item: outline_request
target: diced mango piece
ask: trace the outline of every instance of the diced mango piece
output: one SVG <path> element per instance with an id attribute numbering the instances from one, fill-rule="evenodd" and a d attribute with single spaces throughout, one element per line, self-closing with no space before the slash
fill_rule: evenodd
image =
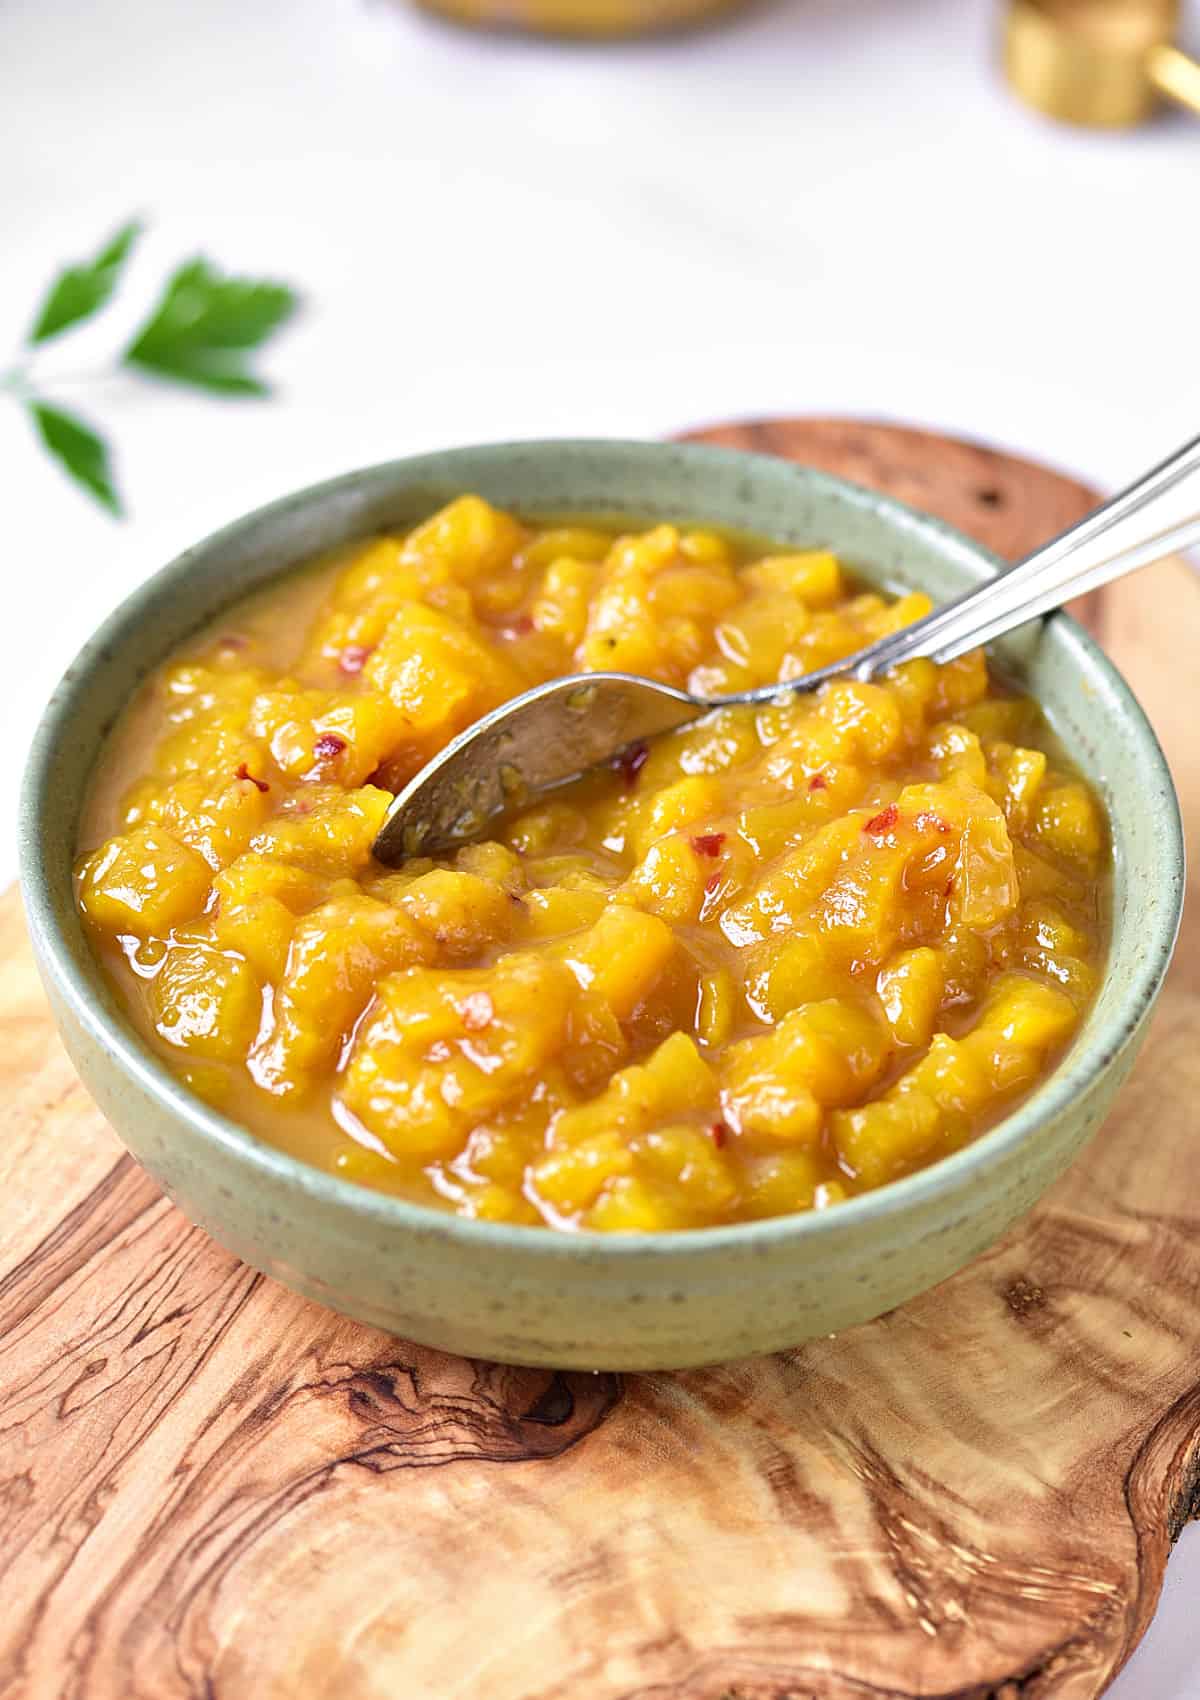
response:
<path id="1" fill-rule="evenodd" d="M 557 638 L 569 650 L 573 651 L 582 640 L 587 626 L 589 601 L 598 577 L 598 568 L 590 562 L 567 557 L 552 560 L 545 571 L 540 589 L 531 607 L 530 618 L 538 631 Z"/>
<path id="2" fill-rule="evenodd" d="M 1028 844 L 1018 843 L 1014 846 L 1014 865 L 1016 870 L 1019 889 L 1024 896 L 1033 898 L 1060 897 L 1070 888 L 1070 878 L 1060 867 L 1028 848 Z"/>
<path id="3" fill-rule="evenodd" d="M 936 951 L 927 946 L 901 953 L 881 969 L 876 980 L 876 988 L 887 1022 L 898 1045 L 915 1047 L 926 1045 L 931 1037 L 944 991 L 944 963 Z"/>
<path id="4" fill-rule="evenodd" d="M 1096 969 L 1089 963 L 1090 941 L 1087 934 L 1050 903 L 1044 900 L 1032 900 L 1022 905 L 1018 950 L 1021 963 L 1041 977 L 1062 987 L 1078 1008 L 1087 1003 L 1095 992 L 1097 978 Z"/>
<path id="5" fill-rule="evenodd" d="M 993 743 L 986 751 L 989 763 L 999 783 L 999 798 L 1011 832 L 1018 833 L 1026 831 L 1030 823 L 1035 802 L 1047 773 L 1047 757 L 1044 751 L 1013 746 L 1005 743 Z"/>
<path id="6" fill-rule="evenodd" d="M 434 562 L 456 579 L 467 584 L 497 573 L 510 564 L 515 553 L 525 541 L 524 530 L 514 518 L 474 495 L 465 495 L 449 503 L 413 531 L 404 544 L 403 561 L 419 563 L 423 568 Z"/>
<path id="7" fill-rule="evenodd" d="M 259 983 L 246 960 L 203 944 L 171 947 L 149 989 L 156 1033 L 166 1042 L 193 1055 L 223 1061 L 242 1061 L 255 1038 L 263 1011 Z"/>
<path id="8" fill-rule="evenodd" d="M 539 857 L 581 842 L 586 834 L 586 822 L 581 810 L 552 800 L 523 813 L 507 823 L 503 836 L 507 844 L 521 857 Z"/>
<path id="9" fill-rule="evenodd" d="M 563 966 L 533 955 L 515 955 L 500 960 L 493 969 L 438 973 L 416 969 L 380 980 L 372 1009 L 356 1031 L 339 1092 L 340 1102 L 396 1155 L 423 1162 L 453 1154 L 474 1127 L 511 1099 L 530 1090 L 539 1070 L 562 1042 L 573 985 Z"/>
<path id="10" fill-rule="evenodd" d="M 839 1155 L 862 1187 L 874 1187 L 903 1174 L 934 1153 L 943 1127 L 937 1102 L 919 1088 L 900 1094 L 892 1094 L 860 1108 L 835 1111 L 829 1121 Z"/>
<path id="11" fill-rule="evenodd" d="M 411 603 L 400 607 L 364 666 L 363 676 L 370 685 L 390 698 L 402 718 L 405 736 L 423 747 L 435 748 L 488 710 L 521 691 L 524 681 L 505 659 L 464 624 L 445 613 L 421 603 Z"/>
<path id="12" fill-rule="evenodd" d="M 296 914 L 277 897 L 265 893 L 252 896 L 241 902 L 220 907 L 213 918 L 214 941 L 223 948 L 239 952 L 248 962 L 263 983 L 273 985 L 282 980 L 297 919 Z"/>
<path id="13" fill-rule="evenodd" d="M 622 889 L 623 900 L 669 922 L 678 923 L 697 920 L 704 905 L 709 882 L 721 880 L 720 860 L 697 853 L 686 835 L 672 833 L 653 843 Z"/>
<path id="14" fill-rule="evenodd" d="M 262 855 L 332 877 L 350 877 L 362 871 L 371 861 L 371 849 L 392 800 L 388 793 L 370 785 L 345 793 L 312 787 L 310 795 L 300 794 L 288 813 L 275 816 L 251 841 L 251 848 Z"/>
<path id="15" fill-rule="evenodd" d="M 270 784 L 247 768 L 217 780 L 198 773 L 183 776 L 152 795 L 144 797 L 138 812 L 140 820 L 164 826 L 201 856 L 212 870 L 221 870 L 243 851 L 271 813 Z"/>
<path id="16" fill-rule="evenodd" d="M 736 1130 L 773 1141 L 811 1145 L 819 1138 L 823 1108 L 848 1103 L 865 1093 L 882 1068 L 886 1048 L 884 1031 L 864 1008 L 843 1000 L 831 999 L 802 1006 L 788 1014 L 771 1033 L 731 1045 L 721 1066 L 722 1100 L 726 1118 Z"/>
<path id="17" fill-rule="evenodd" d="M 1089 943 L 1086 934 L 1052 903 L 1043 899 L 1032 899 L 1022 903 L 1019 920 L 1019 936 L 1023 947 L 1047 952 L 1053 955 L 1069 955 L 1084 956 L 1088 953 Z"/>
<path id="18" fill-rule="evenodd" d="M 932 600 L 927 594 L 920 592 L 912 592 L 900 597 L 893 603 L 887 604 L 875 615 L 869 617 L 866 623 L 871 634 L 876 640 L 903 629 L 929 614 L 933 606 Z"/>
<path id="19" fill-rule="evenodd" d="M 727 1141 L 718 1122 L 705 1127 L 686 1123 L 650 1129 L 630 1141 L 640 1175 L 677 1200 L 685 1211 L 693 1211 L 700 1217 L 719 1216 L 733 1204 L 738 1194 L 737 1178 L 726 1151 Z"/>
<path id="20" fill-rule="evenodd" d="M 512 894 L 519 894 L 524 890 L 527 883 L 521 860 L 510 848 L 495 841 L 491 840 L 465 846 L 455 857 L 455 866 L 463 871 L 497 884 Z"/>
<path id="21" fill-rule="evenodd" d="M 329 880 L 301 866 L 273 859 L 256 851 L 247 851 L 216 876 L 212 883 L 218 899 L 218 912 L 248 902 L 257 897 L 269 896 L 277 900 L 295 915 L 303 914 L 324 900 L 330 889 Z"/>
<path id="22" fill-rule="evenodd" d="M 699 828 L 719 813 L 722 796 L 721 786 L 713 776 L 691 775 L 683 777 L 648 796 L 644 804 L 635 802 L 629 841 L 636 854 L 642 857 L 656 841 L 672 831 L 693 826 Z"/>
<path id="23" fill-rule="evenodd" d="M 656 1232 L 680 1226 L 677 1210 L 673 1210 L 666 1197 L 649 1186 L 636 1175 L 618 1174 L 607 1182 L 600 1196 L 584 1216 L 582 1225 L 590 1229 L 611 1232 Z"/>
<path id="24" fill-rule="evenodd" d="M 425 573 L 420 571 L 414 558 L 405 559 L 405 541 L 399 537 L 384 536 L 351 547 L 348 562 L 336 580 L 332 601 L 335 606 L 347 609 L 374 607 L 399 587 L 402 595 L 409 599 L 414 598 L 422 588 L 445 577 L 444 572 Z"/>
<path id="25" fill-rule="evenodd" d="M 130 933 L 142 936 L 161 934 L 199 910 L 207 893 L 211 872 L 201 856 L 163 828 L 142 825 L 108 841 L 81 861 L 76 879 L 79 907 L 91 923 L 113 934 Z"/>
<path id="26" fill-rule="evenodd" d="M 512 931 L 521 906 L 503 887 L 465 871 L 436 868 L 412 881 L 398 899 L 399 905 L 442 954 L 450 959 L 465 960 L 487 945 L 505 941 Z"/>
<path id="27" fill-rule="evenodd" d="M 989 777 L 986 758 L 979 738 L 967 728 L 952 722 L 944 722 L 937 725 L 927 739 L 926 749 L 928 756 L 936 765 L 940 780 L 958 779 L 975 791 L 986 792 Z"/>
<path id="28" fill-rule="evenodd" d="M 211 782 L 213 775 L 224 774 L 232 778 L 244 768 L 249 775 L 266 777 L 270 770 L 269 753 L 260 741 L 247 734 L 244 712 L 240 709 L 230 714 L 211 713 L 188 722 L 166 737 L 157 748 L 155 762 L 157 774 L 166 779 L 179 779 L 188 775 L 202 774 Z M 136 793 L 153 796 L 162 790 L 159 779 L 142 780 L 127 799 L 127 812 L 136 808 Z M 142 817 L 126 812 L 126 823 L 133 824 Z"/>
<path id="29" fill-rule="evenodd" d="M 740 1043 L 748 1049 L 741 1056 L 731 1051 L 722 1070 L 726 1085 L 722 1100 L 722 1114 L 752 1149 L 779 1144 L 817 1147 L 822 1125 L 822 1109 L 808 1085 L 796 1077 L 794 1071 L 787 1076 L 776 1074 L 768 1057 L 752 1057 L 748 1048 L 766 1041 L 747 1040 Z"/>
<path id="30" fill-rule="evenodd" d="M 880 762 L 893 753 L 900 743 L 903 733 L 903 722 L 895 699 L 885 686 L 853 680 L 838 680 L 821 689 L 816 713 L 830 722 L 852 757 L 869 762 Z"/>
<path id="31" fill-rule="evenodd" d="M 375 690 L 349 697 L 329 690 L 269 691 L 255 698 L 248 722 L 255 736 L 267 742 L 273 762 L 281 771 L 295 778 L 310 777 L 326 782 L 333 780 L 348 790 L 362 784 L 403 745 L 410 727 L 390 698 Z"/>
<path id="32" fill-rule="evenodd" d="M 963 828 L 956 871 L 953 906 L 959 920 L 966 927 L 984 929 L 994 926 L 1015 910 L 1019 895 L 1012 844 L 1004 817 L 999 809 L 980 804 Z"/>
<path id="33" fill-rule="evenodd" d="M 554 1148 L 536 1162 L 531 1170 L 531 1181 L 539 1197 L 559 1216 L 569 1218 L 596 1202 L 603 1190 L 615 1179 L 633 1178 L 634 1157 L 626 1142 L 616 1131 L 601 1130 L 574 1144 Z M 615 1211 L 607 1215 L 607 1224 L 612 1227 Z"/>
<path id="34" fill-rule="evenodd" d="M 238 709 L 245 710 L 254 697 L 269 683 L 270 675 L 265 669 L 256 667 L 232 669 L 214 666 L 207 662 L 182 662 L 167 666 L 159 677 L 156 687 L 163 701 L 167 723 L 175 727 L 198 721 L 228 725 L 236 723 Z"/>
<path id="35" fill-rule="evenodd" d="M 629 571 L 616 580 L 602 582 L 592 601 L 583 637 L 575 654 L 581 667 L 593 671 L 624 671 L 671 679 L 675 676 L 650 614 L 649 586 L 641 572 Z"/>
<path id="36" fill-rule="evenodd" d="M 358 676 L 398 608 L 444 587 L 448 577 L 445 567 L 433 561 L 404 560 L 402 539 L 384 536 L 353 551 L 349 564 L 336 580 L 333 593 L 317 615 L 308 636 L 304 657 L 332 663 L 348 681 Z"/>
<path id="37" fill-rule="evenodd" d="M 823 1176 L 823 1169 L 818 1158 L 810 1150 L 788 1149 L 751 1155 L 746 1164 L 742 1208 L 751 1219 L 778 1216 L 806 1209 L 813 1205 Z"/>
<path id="38" fill-rule="evenodd" d="M 936 714 L 954 714 L 978 702 L 988 690 L 988 674 L 983 651 L 976 649 L 942 666 L 938 670 L 937 685 L 932 706 Z"/>
<path id="39" fill-rule="evenodd" d="M 735 981 L 729 970 L 720 968 L 701 975 L 695 1021 L 697 1037 L 706 1045 L 711 1047 L 723 1044 L 729 1037 L 735 1022 L 739 1002 Z"/>
<path id="40" fill-rule="evenodd" d="M 731 547 L 727 539 L 717 532 L 706 530 L 688 530 L 680 535 L 679 552 L 687 561 L 705 565 L 717 563 L 733 564 Z"/>
<path id="41" fill-rule="evenodd" d="M 835 602 L 843 592 L 843 581 L 837 557 L 827 550 L 811 550 L 791 554 L 767 556 L 746 570 L 745 576 L 751 583 L 784 591 L 811 606 L 822 607 Z"/>
<path id="42" fill-rule="evenodd" d="M 698 666 L 688 679 L 690 688 L 704 695 L 719 695 L 769 683 L 785 675 L 785 659 L 798 648 L 813 620 L 803 603 L 796 598 L 767 589 L 726 610 L 713 630 L 713 640 L 720 658 Z"/>
<path id="43" fill-rule="evenodd" d="M 293 933 L 284 973 L 273 1000 L 271 1013 L 250 1057 L 251 1072 L 261 1087 L 282 1097 L 304 1091 L 316 1071 L 333 1063 L 351 1029 L 371 999 L 381 977 L 397 969 L 431 959 L 433 943 L 409 917 L 395 907 L 358 894 L 331 899 L 298 922 Z"/>
<path id="44" fill-rule="evenodd" d="M 1058 855 L 1087 867 L 1095 865 L 1103 847 L 1104 839 L 1100 814 L 1095 802 L 1085 786 L 1077 781 L 1066 781 L 1043 789 L 1037 799 L 1034 824 L 1037 842 Z"/>
<path id="45" fill-rule="evenodd" d="M 951 1150 L 982 1110 L 1032 1083 L 1046 1055 L 1070 1033 L 1077 1018 L 1073 1003 L 1062 991 L 1015 974 L 1001 976 L 986 1001 L 977 1024 L 961 1040 L 935 1033 L 925 1056 L 881 1098 L 860 1108 L 833 1113 L 829 1123 L 840 1156 L 863 1186 L 876 1186 L 929 1159 L 940 1146 Z"/>
<path id="46" fill-rule="evenodd" d="M 651 605 L 657 618 L 669 626 L 673 620 L 697 620 L 706 634 L 712 621 L 739 600 L 740 588 L 734 571 L 728 563 L 717 561 L 702 563 L 689 561 L 677 566 L 669 566 L 657 573 L 650 584 Z"/>
<path id="47" fill-rule="evenodd" d="M 669 927 L 657 917 L 620 903 L 604 910 L 593 926 L 563 947 L 563 959 L 581 987 L 590 989 L 606 1002 L 620 1020 L 630 1015 L 637 1004 L 649 995 L 676 951 L 676 941 Z"/>
<path id="48" fill-rule="evenodd" d="M 613 539 L 609 533 L 596 529 L 580 526 L 562 526 L 539 531 L 523 543 L 516 556 L 517 563 L 524 569 L 542 570 L 563 559 L 572 559 L 578 563 L 593 564 L 602 561 L 611 548 Z"/>
<path id="49" fill-rule="evenodd" d="M 1006 974 L 999 977 L 989 992 L 979 1023 L 967 1038 L 983 1050 L 1000 1041 L 1019 1050 L 1027 1050 L 1042 1054 L 1064 1041 L 1076 1024 L 1076 1013 L 1071 1003 L 1060 991 L 1020 974 Z M 990 1065 L 996 1071 L 1001 1066 L 994 1060 Z"/>
<path id="50" fill-rule="evenodd" d="M 551 886 L 544 889 L 531 890 L 520 899 L 522 926 L 530 939 L 552 939 L 583 930 L 597 921 L 606 907 L 607 897 L 602 891 L 574 889 L 558 886 Z"/>
<path id="51" fill-rule="evenodd" d="M 301 867 L 274 860 L 249 850 L 216 876 L 212 884 L 216 902 L 211 918 L 216 943 L 244 954 L 263 983 L 275 984 L 282 979 L 297 917 L 319 906 L 331 893 L 334 883 Z"/>
<path id="52" fill-rule="evenodd" d="M 794 929 L 798 918 L 811 906 L 842 863 L 859 844 L 864 823 L 857 817 L 843 817 L 818 830 L 803 845 L 785 854 L 751 892 L 736 905 L 726 910 L 720 923 L 728 942 L 739 948 Z"/>
<path id="53" fill-rule="evenodd" d="M 604 559 L 606 574 L 615 579 L 628 575 L 632 576 L 643 575 L 649 579 L 676 561 L 680 552 L 680 535 L 677 527 L 670 524 L 660 524 L 640 533 L 621 535 L 613 541 Z"/>
<path id="54" fill-rule="evenodd" d="M 832 997 L 846 981 L 840 965 L 832 961 L 822 940 L 816 932 L 800 932 L 791 937 L 770 940 L 746 952 L 745 988 L 748 1001 L 755 1014 L 765 1023 L 777 1022 L 798 1005 Z"/>
<path id="55" fill-rule="evenodd" d="M 611 1181 L 633 1174 L 636 1159 L 638 1187 L 624 1194 L 627 1203 L 648 1182 L 653 1189 L 674 1176 L 682 1185 L 684 1210 L 722 1210 L 735 1198 L 736 1183 L 726 1160 L 720 1156 L 713 1130 L 721 1125 L 715 1122 L 717 1081 L 689 1038 L 677 1033 L 658 1047 L 645 1063 L 619 1071 L 605 1090 L 589 1102 L 563 1111 L 551 1128 L 549 1149 L 530 1171 L 535 1191 L 557 1212 L 569 1215 L 592 1205 Z M 689 1124 L 660 1127 L 675 1117 L 688 1113 L 708 1118 L 701 1127 Z M 594 1225 L 615 1225 L 616 1210 L 605 1207 Z"/>
<path id="56" fill-rule="evenodd" d="M 603 1093 L 588 1102 L 564 1110 L 552 1127 L 553 1148 L 576 1144 L 611 1128 L 630 1135 L 647 1131 L 656 1124 L 677 1118 L 688 1112 L 699 1113 L 717 1109 L 717 1079 L 690 1037 L 678 1032 L 658 1046 L 646 1061 L 618 1072 Z"/>

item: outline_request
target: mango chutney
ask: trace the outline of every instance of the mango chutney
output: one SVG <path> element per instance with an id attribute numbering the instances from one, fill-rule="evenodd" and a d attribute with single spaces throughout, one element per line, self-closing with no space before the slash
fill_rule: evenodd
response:
<path id="1" fill-rule="evenodd" d="M 148 680 L 107 745 L 85 813 L 76 890 L 93 946 L 144 1039 L 199 1094 L 270 1142 L 342 1177 L 471 1217 L 591 1231 L 680 1229 L 824 1208 L 924 1166 L 965 1144 L 1043 1077 L 1075 1033 L 1104 965 L 1109 849 L 1098 800 L 1062 757 L 1035 704 L 994 682 L 979 651 L 946 666 L 910 661 L 878 684 L 842 680 L 779 706 L 721 709 L 508 819 L 490 841 L 388 870 L 370 851 L 394 792 L 462 727 L 527 686 L 577 668 L 633 670 L 710 695 L 799 677 L 926 613 L 927 598 L 864 593 L 828 550 L 768 549 L 680 523 L 623 535 L 595 524 L 533 525 L 464 495 L 409 534 L 371 537 L 237 606 Z"/>

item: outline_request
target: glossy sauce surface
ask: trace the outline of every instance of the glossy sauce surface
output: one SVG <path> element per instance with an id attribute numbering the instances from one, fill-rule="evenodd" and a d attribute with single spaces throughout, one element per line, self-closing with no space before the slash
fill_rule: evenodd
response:
<path id="1" fill-rule="evenodd" d="M 440 861 L 383 869 L 369 851 L 393 792 L 455 733 L 514 692 L 577 667 L 637 671 L 712 694 L 799 676 L 925 613 L 928 600 L 861 593 L 828 551 L 763 551 L 680 524 L 620 537 L 591 525 L 537 528 L 465 496 L 410 535 L 368 539 L 235 609 L 166 665 L 137 697 L 107 748 L 85 815 L 77 889 L 94 947 L 147 1041 L 204 1097 L 304 1160 L 374 1187 L 485 1219 L 599 1230 L 677 1229 L 828 1207 L 956 1150 L 1043 1077 L 1074 1033 L 1103 969 L 1109 852 L 1100 804 L 1064 761 L 1034 704 L 997 687 L 979 653 L 942 668 L 918 660 L 873 685 L 842 681 L 779 707 L 722 710 L 512 819 L 497 838 Z"/>

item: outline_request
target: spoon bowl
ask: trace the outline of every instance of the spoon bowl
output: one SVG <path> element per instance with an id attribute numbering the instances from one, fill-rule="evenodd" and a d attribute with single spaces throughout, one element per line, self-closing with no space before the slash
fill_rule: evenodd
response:
<path id="1" fill-rule="evenodd" d="M 569 675 L 544 683 L 503 704 L 459 734 L 397 794 L 373 848 L 376 859 L 393 864 L 418 855 L 435 855 L 482 835 L 494 819 L 596 767 L 622 750 L 693 720 L 710 705 L 682 690 L 639 676 L 614 671 Z"/>

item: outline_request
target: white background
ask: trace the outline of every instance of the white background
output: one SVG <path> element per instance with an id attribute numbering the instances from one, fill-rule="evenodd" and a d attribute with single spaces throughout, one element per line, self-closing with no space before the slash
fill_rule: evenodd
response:
<path id="1" fill-rule="evenodd" d="M 47 274 L 139 211 L 152 224 L 121 300 L 106 320 L 54 346 L 38 364 L 48 392 L 110 430 L 131 517 L 116 525 L 67 484 L 37 449 L 15 404 L 0 395 L 0 544 L 7 643 L 0 673 L 0 876 L 10 877 L 18 773 L 35 709 L 92 625 L 135 582 L 205 531 L 285 489 L 370 461 L 453 443 L 542 434 L 656 434 L 719 417 L 825 410 L 910 419 L 989 438 L 1111 485 L 1199 429 L 1200 122 L 1175 117 L 1118 137 L 1064 131 L 1015 106 L 994 72 L 998 0 L 770 0 L 719 31 L 646 44 L 591 49 L 474 37 L 433 23 L 392 0 L 11 0 L 0 6 L 0 367 L 19 343 Z M 281 394 L 272 404 L 212 402 L 126 378 L 95 378 L 168 267 L 198 249 L 231 267 L 277 273 L 304 287 L 309 309 L 269 355 Z M 1113 1695 L 1122 1700 L 1197 1700 L 1200 1642 L 1188 1609 L 1200 1586 L 1200 1531 L 1188 1533 L 1173 1558 L 1160 1614 Z"/>

